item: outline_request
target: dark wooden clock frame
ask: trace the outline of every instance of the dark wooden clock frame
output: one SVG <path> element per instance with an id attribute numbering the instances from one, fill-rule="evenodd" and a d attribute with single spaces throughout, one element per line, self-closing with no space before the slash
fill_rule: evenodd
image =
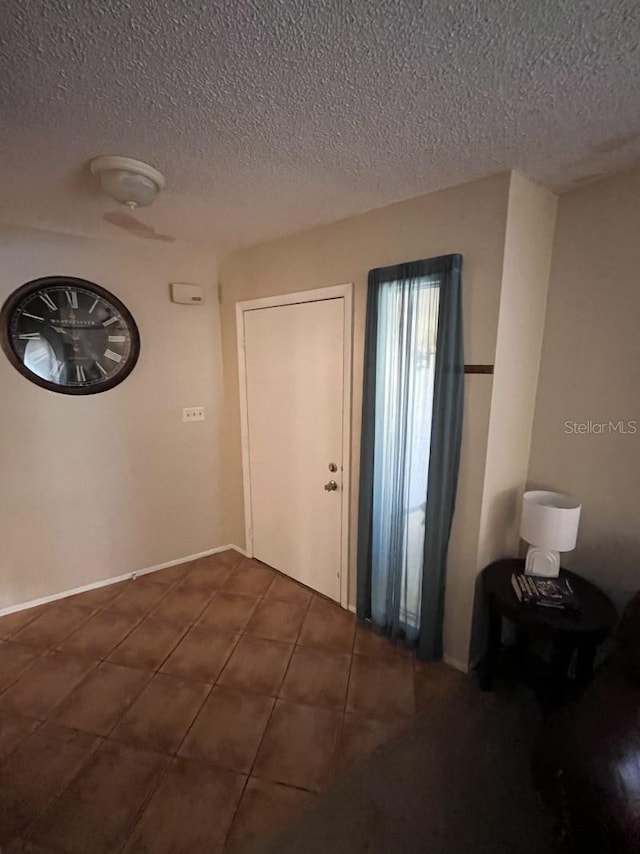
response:
<path id="1" fill-rule="evenodd" d="M 32 280 L 21 286 L 8 297 L 0 312 L 0 344 L 7 358 L 17 371 L 34 384 L 54 392 L 73 395 L 89 395 L 104 392 L 120 384 L 132 371 L 137 363 L 140 351 L 140 337 L 137 325 L 131 313 L 123 303 L 108 290 L 92 282 L 77 277 L 65 276 L 49 276 Z M 128 328 L 131 338 L 131 353 L 123 369 L 114 376 L 107 378 L 102 382 L 85 387 L 79 386 L 72 387 L 54 383 L 37 376 L 25 366 L 13 347 L 10 332 L 10 322 L 15 309 L 29 294 L 48 287 L 65 285 L 79 287 L 89 291 L 112 305 L 122 316 Z"/>

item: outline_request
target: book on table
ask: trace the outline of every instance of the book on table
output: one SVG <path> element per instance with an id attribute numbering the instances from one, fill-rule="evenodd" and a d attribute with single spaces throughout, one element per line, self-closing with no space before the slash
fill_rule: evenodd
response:
<path id="1" fill-rule="evenodd" d="M 552 579 L 532 576 L 521 573 L 513 573 L 511 580 L 512 585 L 519 602 L 526 605 L 556 609 L 575 613 L 580 611 L 580 603 L 574 592 L 569 579 L 565 577 L 560 577 Z"/>

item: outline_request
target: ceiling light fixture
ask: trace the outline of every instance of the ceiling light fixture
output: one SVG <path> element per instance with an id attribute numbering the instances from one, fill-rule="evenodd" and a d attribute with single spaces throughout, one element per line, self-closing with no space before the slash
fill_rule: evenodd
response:
<path id="1" fill-rule="evenodd" d="M 141 161 L 128 157 L 111 155 L 94 158 L 90 163 L 90 169 L 93 174 L 99 177 L 103 191 L 116 201 L 133 209 L 150 205 L 154 200 L 159 191 L 163 189 L 165 184 L 164 176 L 155 168 Z"/>

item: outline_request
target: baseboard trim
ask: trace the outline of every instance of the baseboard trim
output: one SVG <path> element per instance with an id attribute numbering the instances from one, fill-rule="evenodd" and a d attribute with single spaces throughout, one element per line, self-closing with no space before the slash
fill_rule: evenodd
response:
<path id="1" fill-rule="evenodd" d="M 36 607 L 106 586 L 142 576 L 231 549 L 236 551 L 246 557 L 245 550 L 237 546 L 230 544 L 217 547 L 152 566 L 105 579 L 75 588 L 70 589 L 15 605 L 0 608 L 0 617 L 31 608 Z"/>
<path id="2" fill-rule="evenodd" d="M 446 654 L 443 654 L 443 661 L 450 666 L 460 671 L 465 674 L 469 672 L 469 667 L 468 663 L 462 661 L 456 658 Z"/>
<path id="3" fill-rule="evenodd" d="M 477 671 L 479 668 L 482 660 L 482 656 L 478 656 L 470 661 L 467 672 L 471 673 Z"/>

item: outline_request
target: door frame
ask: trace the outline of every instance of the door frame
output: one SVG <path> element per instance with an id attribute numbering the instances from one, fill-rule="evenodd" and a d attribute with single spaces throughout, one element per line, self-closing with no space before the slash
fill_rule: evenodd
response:
<path id="1" fill-rule="evenodd" d="M 351 486 L 351 430 L 352 384 L 353 314 L 353 282 L 323 288 L 236 302 L 237 356 L 238 360 L 240 416 L 245 523 L 245 549 L 248 557 L 253 557 L 253 546 L 249 444 L 245 342 L 244 313 L 259 309 L 343 298 L 343 323 L 344 341 L 343 364 L 343 383 L 342 498 L 340 583 L 340 603 L 343 608 L 348 608 L 349 585 L 349 529 Z"/>

